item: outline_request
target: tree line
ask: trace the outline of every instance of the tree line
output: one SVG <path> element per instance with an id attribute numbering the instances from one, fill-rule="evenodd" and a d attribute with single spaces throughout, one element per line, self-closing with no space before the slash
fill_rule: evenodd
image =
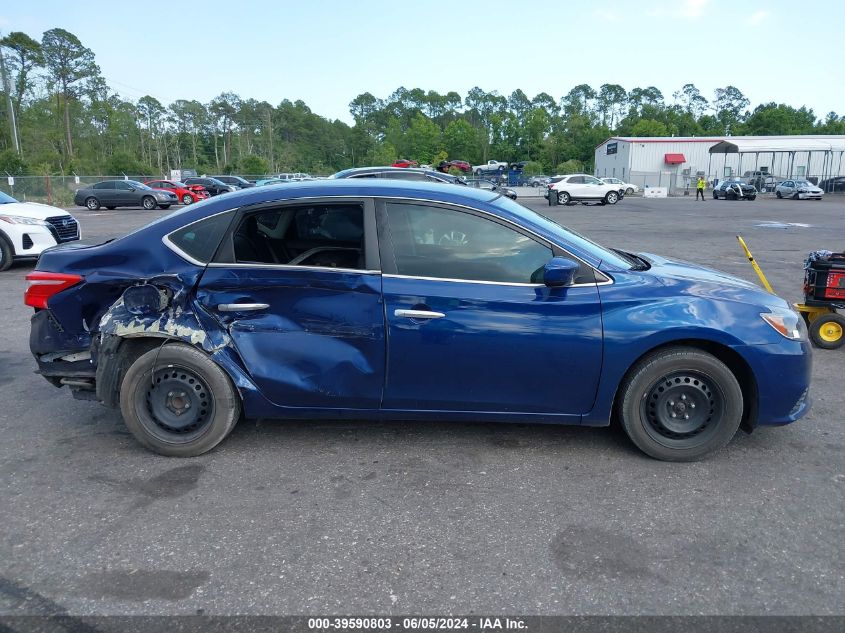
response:
<path id="1" fill-rule="evenodd" d="M 73 33 L 54 27 L 37 40 L 22 32 L 13 32 L 0 40 L 8 79 L 0 108 L 0 171 L 12 174 L 161 174 L 172 168 L 193 168 L 202 173 L 261 174 L 288 171 L 327 173 L 353 166 L 388 164 L 400 156 L 431 164 L 448 157 L 478 164 L 487 160 L 530 161 L 534 172 L 565 172 L 590 168 L 595 147 L 611 135 L 662 136 L 813 134 L 845 134 L 845 118 L 832 111 L 821 119 L 809 108 L 767 102 L 749 110 L 750 101 L 733 85 L 718 88 L 709 100 L 690 82 L 668 97 L 654 86 L 626 89 L 618 84 L 578 85 L 559 98 L 544 91 L 531 98 L 518 88 L 508 96 L 474 87 L 464 95 L 401 87 L 382 99 L 366 91 L 348 103 L 354 125 L 317 115 L 302 100 L 284 100 L 277 105 L 225 91 L 207 103 L 183 98 L 166 105 L 148 94 L 134 102 L 120 97 L 101 74 L 93 53 Z M 13 138 L 9 101 L 17 123 L 17 139 Z"/>

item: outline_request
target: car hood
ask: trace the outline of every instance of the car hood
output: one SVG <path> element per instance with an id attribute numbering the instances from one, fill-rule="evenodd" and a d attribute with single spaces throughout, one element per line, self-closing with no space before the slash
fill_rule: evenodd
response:
<path id="1" fill-rule="evenodd" d="M 14 203 L 0 204 L 0 215 L 4 214 L 13 215 L 34 219 L 44 220 L 49 217 L 66 216 L 71 216 L 68 212 L 62 209 L 48 205 L 37 203 L 18 202 Z"/>
<path id="2" fill-rule="evenodd" d="M 686 294 L 732 300 L 744 303 L 752 303 L 764 306 L 785 308 L 789 307 L 786 301 L 776 295 L 769 293 L 756 284 L 720 271 L 681 260 L 676 260 L 649 253 L 640 253 L 639 256 L 646 260 L 651 266 L 648 273 L 656 277 L 664 286 L 677 288 L 682 294 Z"/>

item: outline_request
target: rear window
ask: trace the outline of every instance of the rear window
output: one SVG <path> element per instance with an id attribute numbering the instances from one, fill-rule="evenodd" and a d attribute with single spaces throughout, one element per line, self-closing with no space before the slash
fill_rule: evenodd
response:
<path id="1" fill-rule="evenodd" d="M 169 234 L 168 238 L 173 245 L 194 259 L 203 263 L 211 261 L 218 246 L 231 221 L 233 212 L 225 212 L 193 223 Z"/>

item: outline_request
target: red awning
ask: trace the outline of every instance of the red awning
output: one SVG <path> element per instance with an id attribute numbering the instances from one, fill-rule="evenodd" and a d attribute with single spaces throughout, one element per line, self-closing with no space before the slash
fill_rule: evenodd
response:
<path id="1" fill-rule="evenodd" d="M 684 155 L 679 153 L 666 153 L 665 156 L 665 164 L 681 164 L 686 162 Z"/>

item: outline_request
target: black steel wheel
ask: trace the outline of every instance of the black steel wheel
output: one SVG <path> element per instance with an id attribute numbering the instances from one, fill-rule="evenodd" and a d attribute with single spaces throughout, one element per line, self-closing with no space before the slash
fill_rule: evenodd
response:
<path id="1" fill-rule="evenodd" d="M 168 343 L 161 347 L 157 347 L 138 358 L 127 371 L 121 385 L 120 406 L 126 425 L 141 444 L 163 455 L 186 457 L 200 455 L 212 449 L 227 436 L 240 416 L 241 405 L 240 399 L 227 374 L 200 350 L 179 342 Z"/>
<path id="2" fill-rule="evenodd" d="M 144 209 L 148 210 L 152 210 L 156 208 L 156 202 L 154 198 L 150 196 L 145 196 L 142 200 L 142 205 Z"/>
<path id="3" fill-rule="evenodd" d="M 620 419 L 631 440 L 644 452 L 658 459 L 670 461 L 694 461 L 726 445 L 734 435 L 740 424 L 743 408 L 743 396 L 741 388 L 733 373 L 720 361 L 708 353 L 692 348 L 677 347 L 660 351 L 645 358 L 632 369 L 622 386 L 618 403 Z"/>

